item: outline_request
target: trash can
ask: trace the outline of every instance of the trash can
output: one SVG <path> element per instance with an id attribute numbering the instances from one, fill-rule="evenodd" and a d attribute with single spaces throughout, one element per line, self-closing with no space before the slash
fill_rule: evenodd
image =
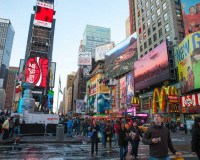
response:
<path id="1" fill-rule="evenodd" d="M 56 141 L 64 141 L 64 125 L 60 124 L 58 124 L 56 128 Z"/>

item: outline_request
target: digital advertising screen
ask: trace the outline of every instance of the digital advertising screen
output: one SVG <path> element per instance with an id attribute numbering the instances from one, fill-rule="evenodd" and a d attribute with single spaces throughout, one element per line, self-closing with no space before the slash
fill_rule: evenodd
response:
<path id="1" fill-rule="evenodd" d="M 30 57 L 27 62 L 25 70 L 26 74 L 26 82 L 33 83 L 37 86 L 40 87 L 44 87 L 45 89 L 47 85 L 46 85 L 48 73 L 48 59 L 44 58 L 36 57 Z"/>
<path id="2" fill-rule="evenodd" d="M 55 81 L 56 65 L 56 62 L 51 62 L 51 65 L 49 71 L 49 87 L 52 87 L 53 89 Z"/>
<path id="3" fill-rule="evenodd" d="M 126 76 L 125 76 L 121 78 L 120 81 L 120 108 L 121 108 L 125 107 L 126 99 Z"/>
<path id="4" fill-rule="evenodd" d="M 105 54 L 109 51 L 114 47 L 114 43 L 110 43 L 108 44 L 102 45 L 95 48 L 95 61 L 102 60 L 106 59 L 105 58 Z"/>
<path id="5" fill-rule="evenodd" d="M 112 49 L 106 53 L 105 60 L 105 71 L 107 75 L 109 75 L 110 78 L 114 78 L 118 76 L 129 72 L 133 70 L 133 63 L 138 59 L 137 46 L 137 37 L 136 33 L 134 33 L 125 40 L 120 43 L 117 45 Z"/>
<path id="6" fill-rule="evenodd" d="M 134 79 L 133 74 L 135 73 L 131 72 L 128 74 L 127 73 L 126 80 L 126 93 L 127 91 L 126 95 L 126 99 L 127 107 L 131 107 L 131 101 L 134 96 Z"/>
<path id="7" fill-rule="evenodd" d="M 146 88 L 166 80 L 170 79 L 169 66 L 168 58 L 168 54 L 166 42 L 164 42 L 162 43 L 147 54 L 138 60 L 134 63 L 134 75 L 135 91 Z"/>
<path id="8" fill-rule="evenodd" d="M 37 26 L 43 26 L 41 27 L 51 28 L 53 20 L 54 10 L 54 5 L 49 3 L 45 3 L 43 2 L 37 1 L 36 7 L 35 18 L 33 24 Z"/>
<path id="9" fill-rule="evenodd" d="M 185 35 L 188 35 L 189 34 L 200 30 L 200 1 L 198 0 L 190 0 L 192 1 L 186 0 L 181 0 L 182 10 L 182 15 L 184 23 L 185 33 Z"/>
<path id="10" fill-rule="evenodd" d="M 185 38 L 178 46 L 175 50 L 175 54 L 177 58 L 178 68 L 178 75 L 182 93 L 186 93 L 193 90 L 198 89 L 200 89 L 200 31 L 193 33 L 186 36 Z"/>
<path id="11" fill-rule="evenodd" d="M 49 90 L 48 93 L 48 103 L 47 101 L 48 105 L 48 108 L 51 109 L 53 108 L 53 101 L 54 95 L 54 91 Z"/>

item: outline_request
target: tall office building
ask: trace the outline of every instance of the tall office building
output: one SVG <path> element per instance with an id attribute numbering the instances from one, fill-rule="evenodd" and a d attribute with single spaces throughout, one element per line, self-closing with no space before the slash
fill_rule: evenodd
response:
<path id="1" fill-rule="evenodd" d="M 135 8 L 135 4 L 136 0 L 129 0 L 129 17 L 130 31 L 130 35 L 134 33 L 136 30 L 136 23 L 135 10 L 136 12 Z"/>
<path id="2" fill-rule="evenodd" d="M 85 48 L 85 52 L 91 52 L 92 58 L 95 58 L 95 48 L 98 46 L 105 44 L 110 43 L 111 39 L 111 32 L 110 28 L 101 27 L 97 26 L 90 25 L 86 25 L 86 26 L 83 36 L 83 44 Z"/>
<path id="3" fill-rule="evenodd" d="M 19 68 L 17 67 L 9 67 L 8 73 L 8 77 L 6 85 L 6 91 L 5 89 L 6 95 L 5 104 L 5 108 L 11 109 L 13 101 L 15 90 L 15 84 L 16 78 Z"/>
<path id="4" fill-rule="evenodd" d="M 137 48 L 138 46 L 138 58 L 139 58 L 146 54 L 150 51 L 156 47 L 166 39 L 176 45 L 183 40 L 184 36 L 184 30 L 181 12 L 181 7 L 180 0 L 136 0 L 135 3 L 136 25 L 136 29 L 138 37 Z"/>
<path id="5" fill-rule="evenodd" d="M 13 42 L 15 32 L 11 23 L 10 20 L 6 19 L 4 19 L 0 18 L 0 78 L 1 84 L 3 81 L 3 88 L 5 89 L 6 82 L 7 78 L 7 74 L 9 66 L 11 54 Z"/>

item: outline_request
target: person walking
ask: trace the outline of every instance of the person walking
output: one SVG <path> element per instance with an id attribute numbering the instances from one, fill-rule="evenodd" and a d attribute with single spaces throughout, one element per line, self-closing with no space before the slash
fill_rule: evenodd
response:
<path id="1" fill-rule="evenodd" d="M 126 158 L 126 156 L 128 152 L 128 140 L 127 142 L 126 138 L 128 135 L 128 131 L 125 127 L 125 124 L 123 123 L 122 122 L 120 128 L 118 132 L 119 140 L 118 138 L 118 143 L 120 150 L 120 160 L 125 160 Z"/>
<path id="2" fill-rule="evenodd" d="M 197 156 L 199 160 L 200 160 L 200 117 L 196 117 L 194 123 L 194 125 L 192 129 L 192 135 L 191 146 L 192 154 Z"/>
<path id="3" fill-rule="evenodd" d="M 106 144 L 108 140 L 109 142 L 109 148 L 111 148 L 112 140 L 113 132 L 113 128 L 109 120 L 106 122 L 106 123 L 105 127 L 104 125 L 102 129 L 104 136 L 105 140 L 104 138 L 105 141 L 104 146 L 104 148 L 106 148 Z"/>
<path id="4" fill-rule="evenodd" d="M 90 128 L 91 136 L 90 134 L 91 146 L 91 156 L 94 156 L 94 145 L 95 147 L 96 156 L 98 156 L 98 141 L 99 143 L 98 132 L 100 131 L 99 126 L 96 120 L 93 124 L 93 126 L 92 124 Z"/>
<path id="5" fill-rule="evenodd" d="M 5 118 L 5 120 L 2 126 L 2 127 L 4 131 L 3 137 L 2 138 L 3 140 L 7 140 L 9 137 L 9 119 L 7 118 Z"/>
<path id="6" fill-rule="evenodd" d="M 118 139 L 118 133 L 120 126 L 120 124 L 118 120 L 117 119 L 114 123 L 114 139 L 115 145 L 117 145 Z"/>
<path id="7" fill-rule="evenodd" d="M 136 160 L 138 156 L 138 150 L 140 139 L 140 137 L 144 137 L 143 136 L 140 129 L 139 130 L 138 125 L 136 121 L 134 122 L 133 122 L 131 127 L 130 127 L 128 131 L 129 131 L 130 134 L 128 135 L 131 135 L 132 139 L 130 141 L 132 148 L 131 153 L 132 157 L 133 155 Z"/>
<path id="8" fill-rule="evenodd" d="M 149 156 L 150 154 L 149 160 L 170 160 L 168 153 L 168 149 L 169 147 L 170 151 L 178 157 L 181 157 L 182 155 L 181 153 L 176 151 L 173 146 L 168 128 L 163 126 L 162 123 L 162 115 L 157 113 L 154 116 L 154 120 L 155 124 L 154 124 L 150 127 L 147 130 L 144 134 L 144 136 L 142 142 L 147 145 L 149 145 Z"/>

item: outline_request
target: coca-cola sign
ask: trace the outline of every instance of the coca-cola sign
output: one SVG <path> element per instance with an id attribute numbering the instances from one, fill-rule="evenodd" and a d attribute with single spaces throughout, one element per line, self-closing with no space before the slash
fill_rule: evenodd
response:
<path id="1" fill-rule="evenodd" d="M 180 100 L 181 102 L 181 107 L 192 107 L 199 106 L 200 104 L 200 93 L 198 94 L 194 94 L 190 95 L 182 96 Z"/>
<path id="2" fill-rule="evenodd" d="M 27 62 L 26 67 L 26 82 L 33 83 L 37 86 L 46 88 L 46 80 L 48 72 L 48 59 L 44 58 L 36 57 L 30 57 Z"/>

